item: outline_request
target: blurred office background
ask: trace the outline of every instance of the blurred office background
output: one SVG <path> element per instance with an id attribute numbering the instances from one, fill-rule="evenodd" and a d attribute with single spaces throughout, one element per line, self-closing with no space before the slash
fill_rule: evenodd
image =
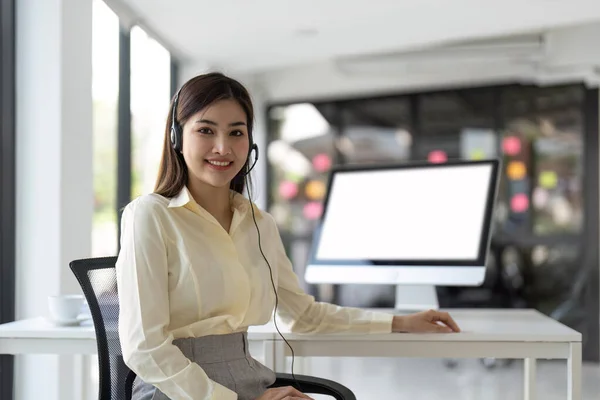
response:
<path id="1" fill-rule="evenodd" d="M 360 307 L 393 307 L 394 286 L 336 285 L 307 285 L 302 278 L 315 225 L 320 216 L 328 172 L 333 165 L 417 161 L 441 163 L 451 159 L 503 158 L 503 165 L 488 274 L 482 287 L 437 288 L 442 307 L 535 308 L 582 332 L 587 382 L 600 379 L 599 216 L 599 153 L 600 3 L 592 0 L 555 1 L 539 0 L 492 2 L 472 1 L 282 1 L 100 0 L 1 0 L 2 108 L 0 285 L 0 322 L 44 314 L 46 295 L 78 291 L 66 263 L 75 258 L 117 254 L 120 210 L 130 200 L 153 189 L 171 96 L 187 78 L 216 69 L 242 80 L 254 96 L 257 122 L 256 139 L 262 154 L 254 173 L 256 202 L 275 216 L 289 255 L 305 289 L 320 300 Z M 61 383 L 72 364 L 44 357 L 23 357 L 14 364 L 12 358 L 1 359 L 0 399 L 15 379 L 15 393 L 27 400 L 37 390 L 24 383 L 50 365 L 53 392 L 66 393 Z M 480 380 L 499 387 L 520 378 L 519 366 L 491 360 L 487 366 L 496 370 L 489 376 L 485 367 L 470 363 L 456 367 L 472 371 L 466 386 Z M 457 371 L 440 365 L 439 371 L 452 386 Z M 335 378 L 341 381 L 362 371 L 358 364 Z M 85 366 L 84 375 L 95 377 L 95 359 Z M 538 370 L 555 382 L 553 365 Z M 457 391 L 459 398 L 485 398 L 476 394 Z M 393 371 L 409 373 L 396 365 L 388 360 Z M 430 368 L 422 359 L 414 365 Z M 93 399 L 93 381 L 88 391 Z"/>

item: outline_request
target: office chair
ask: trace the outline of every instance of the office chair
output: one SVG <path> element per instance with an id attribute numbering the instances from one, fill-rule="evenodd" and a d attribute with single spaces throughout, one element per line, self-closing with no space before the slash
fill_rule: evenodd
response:
<path id="1" fill-rule="evenodd" d="M 119 308 L 115 264 L 118 257 L 105 257 L 76 260 L 72 261 L 69 266 L 79 282 L 89 306 L 95 330 L 97 343 L 99 366 L 99 400 L 130 400 L 136 375 L 127 367 L 123 361 L 118 333 L 118 324 Z M 356 400 L 355 395 L 346 387 L 336 382 L 315 377 L 296 375 L 296 379 L 305 393 L 329 395 L 336 400 Z M 299 389 L 291 374 L 276 373 L 276 382 L 270 387 L 292 386 Z"/>

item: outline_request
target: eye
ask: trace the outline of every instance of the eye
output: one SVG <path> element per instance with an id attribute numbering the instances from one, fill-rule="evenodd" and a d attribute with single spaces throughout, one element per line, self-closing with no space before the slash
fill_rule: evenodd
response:
<path id="1" fill-rule="evenodd" d="M 230 133 L 230 135 L 235 136 L 243 136 L 244 134 L 243 132 L 239 130 L 235 130 Z"/>
<path id="2" fill-rule="evenodd" d="M 210 134 L 213 132 L 208 128 L 200 128 L 198 131 L 199 133 L 204 134 Z"/>

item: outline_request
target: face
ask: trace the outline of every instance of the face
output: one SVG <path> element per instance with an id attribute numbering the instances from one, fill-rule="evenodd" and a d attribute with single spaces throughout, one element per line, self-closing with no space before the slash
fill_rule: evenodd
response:
<path id="1" fill-rule="evenodd" d="M 212 104 L 190 117 L 183 127 L 183 134 L 182 153 L 188 168 L 189 178 L 193 178 L 213 187 L 228 188 L 231 181 L 243 167 L 246 162 L 249 150 L 249 137 L 246 113 L 236 100 L 222 100 Z"/>

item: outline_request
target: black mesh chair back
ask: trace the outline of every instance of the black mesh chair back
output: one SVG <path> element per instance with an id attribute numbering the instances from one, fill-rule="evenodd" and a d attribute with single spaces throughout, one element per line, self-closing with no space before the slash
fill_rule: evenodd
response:
<path id="1" fill-rule="evenodd" d="M 133 383 L 136 376 L 123 362 L 118 332 L 119 307 L 116 274 L 115 268 L 117 257 L 102 257 L 71 261 L 70 267 L 80 284 L 89 306 L 96 333 L 99 365 L 99 400 L 130 400 L 132 395 Z M 336 382 L 322 378 L 300 375 L 296 375 L 295 381 L 292 375 L 283 373 L 277 373 L 277 380 L 271 387 L 293 386 L 300 390 L 310 394 L 322 394 L 330 396 L 337 400 L 356 400 L 355 396 L 350 389 Z"/>
<path id="2" fill-rule="evenodd" d="M 124 363 L 118 333 L 118 327 L 119 307 L 115 263 L 118 257 L 92 258 L 70 262 L 70 267 L 80 284 L 89 306 L 96 334 L 99 364 L 99 400 L 130 400 L 132 383 L 135 376 Z"/>

